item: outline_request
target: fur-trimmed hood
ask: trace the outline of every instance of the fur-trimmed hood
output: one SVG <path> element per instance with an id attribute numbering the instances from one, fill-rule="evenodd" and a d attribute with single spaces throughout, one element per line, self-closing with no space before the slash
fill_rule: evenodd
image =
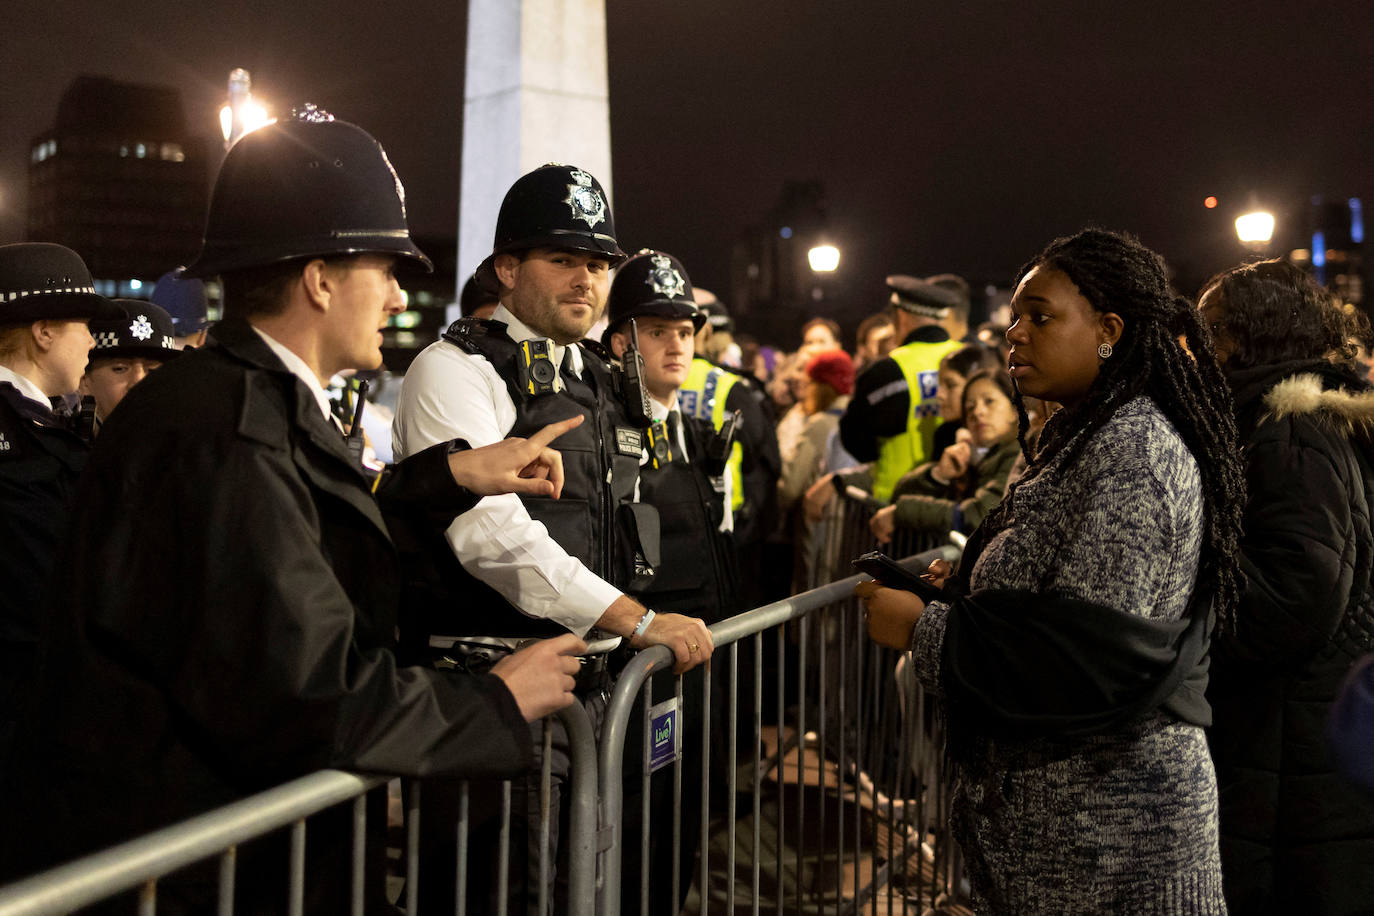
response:
<path id="1" fill-rule="evenodd" d="M 1324 388 L 1322 377 L 1313 373 L 1301 373 L 1284 379 L 1272 387 L 1264 396 L 1265 418 L 1279 420 L 1294 416 L 1306 416 L 1336 425 L 1348 435 L 1374 438 L 1374 390 L 1352 391 L 1345 388 Z"/>

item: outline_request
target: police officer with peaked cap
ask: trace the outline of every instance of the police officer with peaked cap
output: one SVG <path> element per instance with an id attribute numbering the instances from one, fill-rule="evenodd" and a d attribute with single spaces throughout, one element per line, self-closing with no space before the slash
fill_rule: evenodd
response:
<path id="1" fill-rule="evenodd" d="M 432 534 L 432 572 L 422 606 L 421 632 L 442 647 L 454 642 L 510 644 L 523 637 L 568 632 L 627 638 L 636 649 L 659 643 L 673 649 L 680 672 L 707 660 L 713 648 L 703 621 L 674 613 L 657 614 L 625 593 L 659 562 L 656 512 L 634 499 L 647 419 L 634 416 L 618 391 L 621 382 L 591 342 L 582 340 L 603 311 L 612 267 L 624 259 L 605 192 L 594 176 L 572 165 L 548 164 L 521 177 L 508 189 L 498 214 L 492 252 L 476 270 L 477 281 L 499 288 L 500 305 L 489 320 L 463 319 L 414 359 L 393 422 L 393 444 L 401 456 L 458 436 L 478 446 L 575 414 L 586 421 L 562 440 L 566 481 L 562 500 L 510 496 L 485 499 L 475 510 L 443 523 Z M 537 794 L 521 794 L 530 817 L 528 873 L 510 882 L 517 909 L 537 897 Z M 444 835 L 426 835 L 421 848 L 445 868 Z M 566 774 L 561 732 L 555 725 L 553 773 Z M 453 882 L 431 878 L 426 895 L 446 892 Z M 587 683 L 588 704 L 596 707 L 597 684 Z M 433 898 L 429 904 L 451 911 L 452 899 Z M 457 594 L 469 596 L 463 604 L 434 597 Z M 594 657 L 587 666 L 593 673 L 606 662 Z M 437 804 L 437 793 L 430 791 L 424 799 Z M 422 826 L 438 819 L 421 816 Z"/>
<path id="2" fill-rule="evenodd" d="M 191 271 L 222 276 L 225 310 L 211 347 L 187 353 L 137 386 L 109 419 L 96 444 L 72 527 L 67 575 L 57 592 L 51 636 L 20 776 L 5 797 L 19 799 L 29 828 L 4 860 L 39 867 L 121 841 L 328 766 L 417 777 L 436 772 L 509 777 L 530 764 L 527 722 L 569 703 L 580 641 L 572 637 L 531 646 L 483 676 L 399 666 L 393 651 L 400 577 L 395 550 L 366 480 L 331 420 L 322 382 L 339 369 L 378 367 L 382 325 L 405 305 L 392 272 L 398 257 L 429 263 L 408 237 L 402 188 L 380 145 L 360 128 L 312 110 L 245 135 L 226 156 L 211 201 L 203 250 Z M 517 489 L 555 493 L 562 479 L 557 455 L 544 447 L 557 429 L 481 451 L 446 442 L 397 467 L 389 485 L 396 497 L 460 512 L 483 495 Z M 347 806 L 316 815 L 307 848 L 306 910 L 336 914 L 347 907 L 352 815 Z M 239 847 L 235 901 L 244 912 L 285 910 L 286 839 L 274 836 Z M 160 911 L 204 912 L 218 887 L 213 863 L 159 881 Z M 368 818 L 367 895 L 370 909 L 385 909 L 385 797 L 372 793 Z"/>
<path id="3" fill-rule="evenodd" d="M 637 337 L 643 387 L 649 395 L 653 424 L 649 432 L 649 459 L 640 476 L 640 499 L 659 510 L 664 564 L 637 597 L 657 609 L 697 614 L 714 623 L 741 611 L 727 460 L 731 452 L 731 433 L 718 433 L 712 422 L 680 411 L 677 392 L 688 376 L 693 359 L 695 334 L 709 317 L 695 303 L 690 279 L 684 266 L 669 253 L 645 249 L 619 266 L 610 290 L 604 342 L 619 360 L 635 360 L 631 345 Z M 641 873 L 639 753 L 631 751 L 626 758 L 626 820 L 622 844 L 622 910 L 636 913 Z M 684 900 L 670 897 L 674 836 L 661 829 L 650 833 L 648 866 L 653 893 L 649 912 L 677 914 Z M 702 756 L 691 750 L 683 755 L 680 812 L 683 825 L 698 824 L 702 802 L 700 783 Z M 694 670 L 684 680 L 680 729 L 694 741 L 701 731 L 704 681 Z M 674 785 L 667 771 L 651 779 L 652 825 L 672 824 Z M 682 832 L 678 863 L 680 875 L 689 876 L 696 853 L 698 831 L 689 826 Z M 641 717 L 633 716 L 625 744 L 633 750 L 643 739 Z M 656 697 L 673 693 L 673 683 L 655 685 Z M 684 895 L 690 879 L 680 883 Z"/>
<path id="4" fill-rule="evenodd" d="M 86 322 L 112 311 L 108 301 L 95 293 L 90 273 L 77 252 L 50 243 L 21 243 L 0 246 L 0 583 L 0 762 L 2 775 L 19 704 L 31 690 L 32 671 L 41 624 L 42 597 L 66 527 L 79 476 L 87 460 L 87 446 L 52 409 L 50 399 L 76 392 L 92 341 Z"/>
<path id="5" fill-rule="evenodd" d="M 931 459 L 936 428 L 940 425 L 936 381 L 940 359 L 964 344 L 952 338 L 946 325 L 959 321 L 966 330 L 969 299 L 967 283 L 950 273 L 925 279 L 901 275 L 889 276 L 890 309 L 899 346 L 865 370 L 856 381 L 855 391 L 839 425 L 842 446 L 859 461 L 872 463 L 872 493 L 878 499 L 887 502 L 898 479 L 920 463 Z"/>
<path id="6" fill-rule="evenodd" d="M 92 436 L 133 386 L 142 381 L 149 373 L 184 353 L 176 346 L 174 321 L 164 310 L 148 301 L 116 298 L 111 303 L 122 311 L 118 318 L 91 320 L 90 329 L 94 342 L 80 386 L 83 418 L 88 410 L 92 411 Z"/>
<path id="7" fill-rule="evenodd" d="M 204 282 L 200 278 L 187 275 L 185 267 L 179 267 L 166 273 L 156 281 L 150 298 L 152 302 L 167 312 L 172 319 L 175 330 L 173 335 L 178 349 L 204 347 L 210 323 L 208 319 L 208 300 Z"/>

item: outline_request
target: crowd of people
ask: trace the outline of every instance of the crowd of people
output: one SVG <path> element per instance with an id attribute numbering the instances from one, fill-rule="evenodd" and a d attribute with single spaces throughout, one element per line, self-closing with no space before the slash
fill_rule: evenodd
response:
<path id="1" fill-rule="evenodd" d="M 0 781 L 9 800 L 0 877 L 11 878 L 93 851 L 327 766 L 422 779 L 423 906 L 452 911 L 459 807 L 472 824 L 466 905 L 488 913 L 507 889 L 515 911 L 532 913 L 549 877 L 538 868 L 540 787 L 517 781 L 504 828 L 500 793 L 459 789 L 550 767 L 553 847 L 565 822 L 570 739 L 553 713 L 576 701 L 599 723 L 610 685 L 633 651 L 663 645 L 692 685 L 713 653 L 710 624 L 808 585 L 825 517 L 860 492 L 874 540 L 968 538 L 959 567 L 932 565 L 928 598 L 876 580 L 858 586 L 873 640 L 903 652 L 944 713 L 956 788 L 951 816 L 979 913 L 1361 913 L 1374 901 L 1374 695 L 1366 654 L 1374 650 L 1374 390 L 1357 358 L 1367 327 L 1298 268 L 1279 259 L 1243 265 L 1211 278 L 1194 301 L 1171 290 L 1163 260 L 1131 236 L 1092 228 L 1052 242 L 1018 272 L 1008 326 L 971 327 L 969 284 L 953 274 L 888 277 L 889 303 L 860 324 L 852 352 L 832 319 L 808 320 L 788 353 L 736 332 L 727 308 L 667 250 L 623 251 L 602 185 L 576 166 L 548 164 L 517 179 L 499 209 L 491 252 L 462 291 L 464 315 L 413 360 L 396 401 L 384 470 L 364 461 L 358 406 L 329 399 L 332 377 L 381 367 L 382 327 L 406 306 L 394 273 L 402 261 L 430 266 L 407 231 L 402 185 L 378 143 L 362 129 L 315 111 L 248 133 L 228 153 L 214 188 L 200 257 L 157 283 L 154 302 L 100 298 L 78 252 L 40 241 L 0 246 L 0 557 L 9 587 L 0 602 Z M 238 905 L 269 913 L 284 901 L 285 838 L 269 837 L 239 851 Z M 349 812 L 322 813 L 306 851 L 311 875 L 347 875 Z M 658 780 L 650 800 L 626 800 L 624 908 L 638 908 L 640 810 L 672 811 Z M 368 910 L 385 911 L 385 790 L 369 797 Z M 215 895 L 216 873 L 194 867 L 161 883 L 160 909 L 197 912 Z M 307 910 L 341 911 L 349 882 L 310 880 Z M 689 763 L 679 815 L 691 825 L 709 803 Z M 646 845 L 652 875 L 673 869 L 673 839 L 656 830 Z M 223 286 L 223 319 L 206 329 L 203 277 Z M 675 865 L 689 874 L 697 832 L 683 831 Z M 659 891 L 649 909 L 675 914 L 684 902 Z M 687 703 L 681 728 L 700 729 L 702 705 Z M 498 836 L 508 829 L 513 852 L 503 874 Z"/>

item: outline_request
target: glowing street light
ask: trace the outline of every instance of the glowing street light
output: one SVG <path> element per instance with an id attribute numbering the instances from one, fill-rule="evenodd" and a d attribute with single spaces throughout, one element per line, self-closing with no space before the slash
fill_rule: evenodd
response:
<path id="1" fill-rule="evenodd" d="M 229 74 L 228 89 L 228 102 L 219 110 L 220 124 L 226 150 L 243 135 L 274 121 L 263 104 L 254 99 L 251 92 L 251 76 L 244 68 L 237 68 Z"/>
<path id="2" fill-rule="evenodd" d="M 1237 217 L 1235 221 L 1236 233 L 1241 242 L 1249 244 L 1266 244 L 1272 239 L 1275 227 L 1275 218 L 1272 213 L 1265 211 L 1253 211 Z"/>
<path id="3" fill-rule="evenodd" d="M 808 259 L 811 269 L 818 273 L 830 273 L 837 269 L 840 257 L 840 252 L 835 246 L 823 244 L 811 248 L 808 252 Z"/>

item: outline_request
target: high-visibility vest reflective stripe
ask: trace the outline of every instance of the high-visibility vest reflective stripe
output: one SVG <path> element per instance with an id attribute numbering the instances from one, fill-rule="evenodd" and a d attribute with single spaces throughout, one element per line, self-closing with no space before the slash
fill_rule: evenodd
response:
<path id="1" fill-rule="evenodd" d="M 694 358 L 689 368 L 688 376 L 678 393 L 679 409 L 687 414 L 711 421 L 715 429 L 719 431 L 727 414 L 725 405 L 731 390 L 739 379 L 736 375 L 720 368 L 701 358 Z M 742 476 L 742 449 L 737 432 L 727 464 L 732 486 L 731 511 L 738 512 L 744 504 L 744 494 Z"/>
<path id="2" fill-rule="evenodd" d="M 873 497 L 885 502 L 889 501 L 898 479 L 918 465 L 928 460 L 933 450 L 934 432 L 941 422 L 937 396 L 937 378 L 939 361 L 947 354 L 963 346 L 961 342 L 952 340 L 936 343 L 916 341 L 894 349 L 889 355 L 897 363 L 906 381 L 909 397 L 907 428 L 905 432 L 880 441 L 878 457 L 873 469 Z"/>

